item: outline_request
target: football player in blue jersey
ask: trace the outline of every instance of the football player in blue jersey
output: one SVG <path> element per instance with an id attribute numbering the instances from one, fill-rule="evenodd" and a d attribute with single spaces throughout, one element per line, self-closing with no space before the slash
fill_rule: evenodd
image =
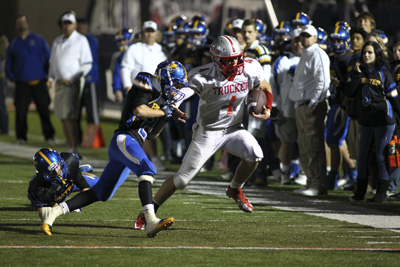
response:
<path id="1" fill-rule="evenodd" d="M 157 171 L 154 165 L 143 151 L 142 146 L 146 139 L 154 139 L 161 131 L 166 121 L 172 118 L 184 122 L 187 115 L 174 106 L 174 102 L 181 100 L 185 96 L 178 90 L 187 85 L 187 72 L 184 66 L 176 61 L 163 61 L 158 66 L 154 75 L 144 72 L 140 72 L 133 81 L 133 85 L 127 96 L 118 129 L 114 133 L 108 149 L 109 161 L 104 170 L 98 183 L 91 189 L 80 193 L 71 199 L 51 207 L 44 207 L 39 210 L 39 215 L 42 220 L 42 231 L 47 235 L 52 235 L 52 225 L 56 218 L 71 211 L 91 204 L 98 201 L 106 201 L 112 198 L 117 189 L 124 183 L 131 171 L 137 175 L 139 196 L 146 219 L 146 232 L 148 237 L 154 237 L 158 232 L 172 226 L 174 218 L 160 219 L 156 217 L 152 200 L 152 185 Z"/>
<path id="2" fill-rule="evenodd" d="M 75 154 L 71 153 L 58 152 L 49 148 L 42 148 L 36 152 L 33 158 L 36 170 L 36 173 L 29 183 L 27 196 L 34 207 L 52 206 L 63 201 L 73 192 L 84 191 L 88 190 L 97 183 L 99 179 L 98 177 L 90 173 L 94 168 L 88 164 L 79 166 L 79 159 Z"/>

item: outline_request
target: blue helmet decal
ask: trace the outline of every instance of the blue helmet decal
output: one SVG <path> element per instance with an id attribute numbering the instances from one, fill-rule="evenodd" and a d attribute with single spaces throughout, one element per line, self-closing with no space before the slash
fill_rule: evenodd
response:
<path id="1" fill-rule="evenodd" d="M 65 168 L 64 160 L 63 160 L 58 152 L 52 149 L 48 148 L 43 148 L 36 152 L 36 153 L 33 158 L 33 159 L 37 172 L 41 174 L 46 180 L 51 181 L 58 177 L 57 169 L 60 165 L 63 172 Z"/>
<path id="2" fill-rule="evenodd" d="M 162 62 L 158 65 L 155 73 L 161 85 L 164 94 L 171 103 L 174 103 L 184 98 L 184 94 L 180 92 L 180 88 L 188 85 L 186 68 L 178 61 L 167 60 Z"/>

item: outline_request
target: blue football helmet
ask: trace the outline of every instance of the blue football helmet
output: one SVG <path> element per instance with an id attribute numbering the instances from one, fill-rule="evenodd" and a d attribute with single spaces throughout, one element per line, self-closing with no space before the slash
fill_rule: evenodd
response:
<path id="1" fill-rule="evenodd" d="M 178 61 L 167 60 L 160 63 L 157 67 L 155 74 L 162 87 L 163 92 L 167 99 L 171 104 L 176 102 L 182 100 L 185 95 L 180 92 L 180 88 L 188 85 L 186 68 Z"/>
<path id="2" fill-rule="evenodd" d="M 183 22 L 187 20 L 187 17 L 184 15 L 178 15 L 180 16 L 175 16 L 171 21 L 169 26 L 163 31 L 163 37 L 162 42 L 166 47 L 171 48 L 175 47 L 176 45 L 176 39 L 177 41 L 176 32 L 177 30 L 181 24 Z"/>
<path id="3" fill-rule="evenodd" d="M 232 21 L 235 19 L 232 19 L 228 20 L 224 28 L 223 33 L 225 35 L 232 35 L 231 30 L 232 32 Z"/>
<path id="4" fill-rule="evenodd" d="M 196 46 L 204 45 L 207 41 L 207 37 L 209 33 L 209 30 L 207 25 L 205 21 L 199 20 L 195 20 L 197 21 L 193 21 L 189 30 L 189 35 L 187 39 L 188 41 L 189 42 Z"/>
<path id="5" fill-rule="evenodd" d="M 344 28 L 349 32 L 350 32 L 351 28 L 351 27 L 347 22 L 343 21 L 337 21 L 334 26 L 335 27 L 336 27 L 340 26 Z"/>
<path id="6" fill-rule="evenodd" d="M 66 165 L 64 161 L 58 152 L 52 149 L 48 148 L 42 148 L 36 152 L 33 158 L 36 170 L 40 174 L 48 181 L 52 181 L 58 177 L 57 169 L 60 165 L 62 172 L 61 177 L 66 171 Z"/>
<path id="7" fill-rule="evenodd" d="M 293 18 L 291 22 L 293 28 L 302 27 L 306 25 L 310 24 L 310 21 L 309 17 L 306 13 L 302 12 L 297 12 Z"/>
<path id="8" fill-rule="evenodd" d="M 189 34 L 191 26 L 191 22 L 186 20 L 187 21 L 183 21 L 177 29 L 176 32 L 176 39 L 177 45 L 181 45 L 187 38 Z"/>
<path id="9" fill-rule="evenodd" d="M 174 24 L 172 24 L 166 28 L 163 32 L 163 36 L 162 41 L 163 45 L 164 45 L 169 48 L 172 48 L 176 46 L 176 34 L 177 26 Z"/>
<path id="10" fill-rule="evenodd" d="M 330 34 L 329 37 L 329 45 L 331 50 L 336 53 L 341 53 L 349 50 L 350 48 L 350 35 L 348 31 L 344 28 L 340 26 L 337 26 L 332 29 Z"/>
<path id="11" fill-rule="evenodd" d="M 133 37 L 134 37 L 133 30 L 129 28 L 123 28 L 119 30 L 115 36 L 114 41 L 116 42 L 117 46 L 117 47 L 120 51 L 124 51 L 131 43 L 132 45 Z M 123 44 L 120 42 L 125 40 L 129 40 L 130 41 L 126 44 Z"/>
<path id="12" fill-rule="evenodd" d="M 252 21 L 256 23 L 256 30 L 257 30 L 259 34 L 258 39 L 263 40 L 265 38 L 266 28 L 267 30 L 267 25 L 265 24 L 264 23 L 261 19 L 252 19 Z"/>
<path id="13" fill-rule="evenodd" d="M 187 20 L 187 17 L 184 15 L 179 15 L 175 17 L 171 20 L 170 25 L 176 25 L 178 28 L 182 22 Z"/>
<path id="14" fill-rule="evenodd" d="M 197 14 L 193 16 L 192 20 L 193 24 L 195 21 L 203 21 L 205 22 L 206 20 L 205 15 L 201 13 L 197 13 Z"/>
<path id="15" fill-rule="evenodd" d="M 328 35 L 324 29 L 320 27 L 318 27 L 317 30 L 317 42 L 322 49 L 327 50 Z"/>
<path id="16" fill-rule="evenodd" d="M 281 21 L 277 27 L 275 28 L 274 32 L 275 45 L 281 45 L 287 41 L 288 41 L 291 39 L 292 33 L 292 28 L 289 21 Z"/>

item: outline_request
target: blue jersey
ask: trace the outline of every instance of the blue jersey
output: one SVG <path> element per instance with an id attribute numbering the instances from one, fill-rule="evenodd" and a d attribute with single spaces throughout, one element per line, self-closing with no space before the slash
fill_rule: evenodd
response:
<path id="1" fill-rule="evenodd" d="M 40 35 L 32 33 L 29 33 L 27 37 L 24 40 L 19 37 L 14 38 L 7 49 L 7 54 L 5 71 L 8 78 L 13 81 L 25 82 L 37 80 L 42 80 L 47 77 L 49 66 L 50 50 L 48 45 L 44 38 Z"/>
<path id="2" fill-rule="evenodd" d="M 141 71 L 136 77 L 133 82 L 133 86 L 129 91 L 126 98 L 126 102 L 122 114 L 118 130 L 126 132 L 137 140 L 139 144 L 143 143 L 157 122 L 161 118 L 144 118 L 136 116 L 133 113 L 136 107 L 144 104 L 153 109 L 160 109 L 164 104 L 166 100 L 163 96 L 161 86 L 155 76 Z"/>

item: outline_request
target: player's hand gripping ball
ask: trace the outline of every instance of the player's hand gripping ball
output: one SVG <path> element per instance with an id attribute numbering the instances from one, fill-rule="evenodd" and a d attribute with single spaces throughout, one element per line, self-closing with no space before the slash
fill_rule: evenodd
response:
<path id="1" fill-rule="evenodd" d="M 267 97 L 264 91 L 258 88 L 251 91 L 250 91 L 247 97 L 247 109 L 249 114 L 251 115 L 253 111 L 255 114 L 259 114 L 262 113 L 263 109 L 263 106 L 266 105 L 267 101 Z"/>

